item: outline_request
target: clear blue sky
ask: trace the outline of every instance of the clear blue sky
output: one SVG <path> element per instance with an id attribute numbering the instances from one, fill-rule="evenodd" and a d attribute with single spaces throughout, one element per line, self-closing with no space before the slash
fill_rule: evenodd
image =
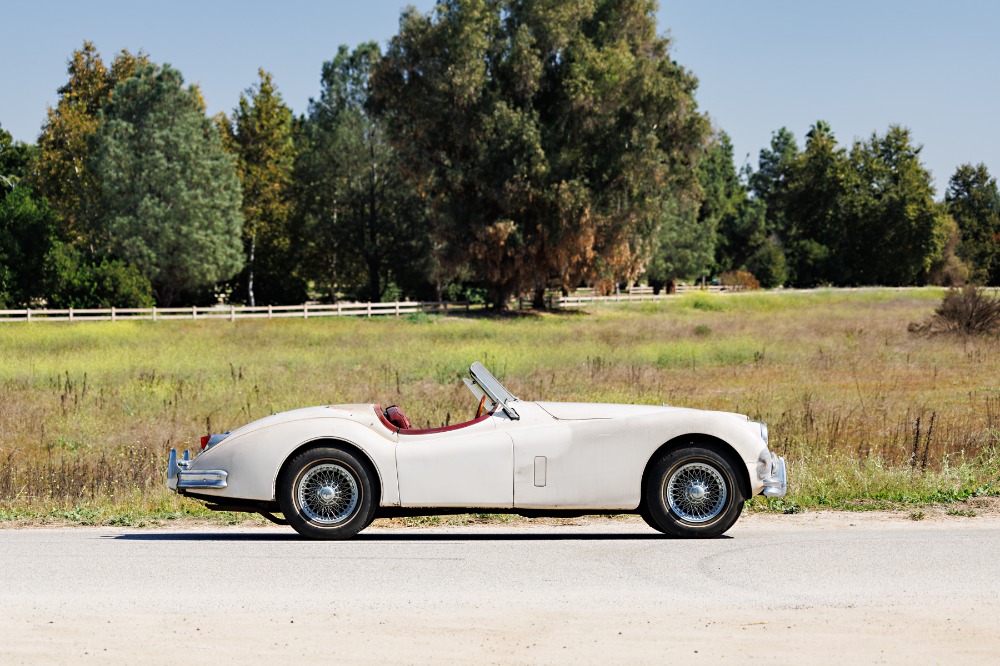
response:
<path id="1" fill-rule="evenodd" d="M 1000 71 L 1000 3 L 966 0 L 948 2 L 868 0 L 827 3 L 778 0 L 660 0 L 659 29 L 673 36 L 675 58 L 699 76 L 698 104 L 732 137 L 738 166 L 749 154 L 752 165 L 775 129 L 786 125 L 800 140 L 817 119 L 827 120 L 842 143 L 865 138 L 895 122 L 910 127 L 917 142 L 924 145 L 923 159 L 935 177 L 939 197 L 958 163 L 985 162 L 993 175 L 1000 174 L 1000 130 L 995 118 L 1000 96 L 996 73 Z M 434 0 L 382 0 L 267 3 L 257 0 L 229 3 L 207 0 L 153 4 L 114 0 L 27 2 L 0 0 L 0 124 L 18 140 L 33 141 L 66 76 L 66 61 L 73 50 L 90 38 L 108 61 L 119 49 L 144 50 L 157 62 L 173 64 L 191 82 L 199 82 L 211 113 L 233 109 L 242 90 L 254 83 L 258 66 L 271 71 L 287 103 L 299 114 L 318 93 L 321 64 L 332 57 L 338 45 L 374 39 L 383 43 L 396 32 L 400 10 L 407 3 L 427 12 Z"/>

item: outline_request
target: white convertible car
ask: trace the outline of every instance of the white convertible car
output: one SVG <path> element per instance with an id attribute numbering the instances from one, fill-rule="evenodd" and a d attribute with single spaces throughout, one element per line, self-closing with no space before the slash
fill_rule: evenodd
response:
<path id="1" fill-rule="evenodd" d="M 746 499 L 758 494 L 779 498 L 786 493 L 785 461 L 769 450 L 767 426 L 737 414 L 662 406 L 519 401 L 477 361 L 464 381 L 479 402 L 473 420 L 440 428 L 415 429 L 398 405 L 349 404 L 312 407 L 272 415 L 225 434 L 202 437 L 202 451 L 192 459 L 171 449 L 167 474 L 169 487 L 180 494 L 206 502 L 211 510 L 257 512 L 310 538 L 343 539 L 353 536 L 378 517 L 445 514 L 478 511 L 517 513 L 528 517 L 639 513 L 651 527 L 672 536 L 717 537 L 737 521 Z"/>

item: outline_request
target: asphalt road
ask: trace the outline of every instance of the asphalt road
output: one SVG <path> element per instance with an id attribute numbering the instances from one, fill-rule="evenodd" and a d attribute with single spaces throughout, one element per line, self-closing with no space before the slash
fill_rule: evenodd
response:
<path id="1" fill-rule="evenodd" d="M 914 522 L 835 513 L 829 516 L 749 516 L 720 540 L 686 541 L 663 538 L 638 521 L 602 520 L 571 526 L 504 526 L 416 529 L 369 529 L 350 542 L 306 542 L 286 528 L 223 528 L 134 530 L 98 528 L 0 530 L 0 663 L 273 663 L 321 660 L 325 663 L 665 663 L 674 661 L 717 663 L 996 663 L 1000 656 L 1000 517 Z"/>

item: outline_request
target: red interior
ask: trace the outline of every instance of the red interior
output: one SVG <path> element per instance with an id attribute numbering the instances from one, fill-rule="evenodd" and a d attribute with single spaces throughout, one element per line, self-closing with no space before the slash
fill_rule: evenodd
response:
<path id="1" fill-rule="evenodd" d="M 495 409 L 475 419 L 465 422 L 452 425 L 435 428 L 421 429 L 415 429 L 411 427 L 403 428 L 397 425 L 387 417 L 386 411 L 391 411 L 394 407 L 405 420 L 406 424 L 410 425 L 410 421 L 405 416 L 400 408 L 395 405 L 391 406 L 386 410 L 382 410 L 381 405 L 375 404 L 374 408 L 383 426 L 402 435 L 418 435 L 440 433 L 459 429 L 470 426 L 483 421 L 490 417 Z"/>

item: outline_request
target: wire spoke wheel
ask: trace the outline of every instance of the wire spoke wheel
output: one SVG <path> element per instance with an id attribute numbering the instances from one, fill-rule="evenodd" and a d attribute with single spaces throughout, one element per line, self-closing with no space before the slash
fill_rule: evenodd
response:
<path id="1" fill-rule="evenodd" d="M 342 522 L 352 516 L 358 504 L 360 496 L 358 485 L 351 471 L 340 464 L 332 463 L 325 463 L 312 466 L 300 476 L 295 489 L 297 501 L 302 513 L 310 520 L 320 525 L 329 526 Z"/>
<path id="2" fill-rule="evenodd" d="M 682 520 L 692 523 L 703 523 L 715 519 L 724 509 L 729 494 L 725 479 L 713 466 L 700 462 L 693 462 L 681 466 L 672 473 L 665 484 L 664 499 L 671 510 Z"/>

